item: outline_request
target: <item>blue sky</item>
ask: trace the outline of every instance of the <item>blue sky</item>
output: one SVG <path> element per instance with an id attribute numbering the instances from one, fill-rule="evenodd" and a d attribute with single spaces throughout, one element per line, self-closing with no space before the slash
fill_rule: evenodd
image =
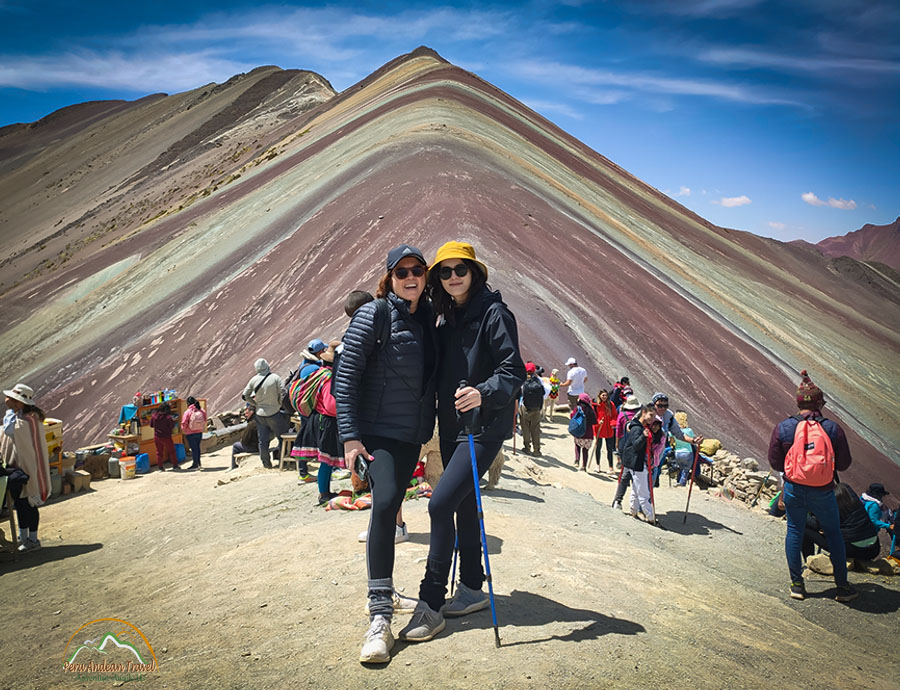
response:
<path id="1" fill-rule="evenodd" d="M 0 125 L 32 121 L 60 107 L 88 100 L 140 97 L 149 93 L 182 91 L 266 64 L 315 70 L 341 91 L 393 58 L 423 44 L 508 92 L 621 166 L 716 224 L 782 239 L 803 238 L 812 241 L 854 230 L 866 223 L 886 224 L 900 215 L 900 2 L 797 0 L 785 4 L 760 0 L 528 1 L 521 3 L 462 2 L 282 3 L 159 1 L 136 7 L 122 1 L 85 3 L 0 0 Z"/>

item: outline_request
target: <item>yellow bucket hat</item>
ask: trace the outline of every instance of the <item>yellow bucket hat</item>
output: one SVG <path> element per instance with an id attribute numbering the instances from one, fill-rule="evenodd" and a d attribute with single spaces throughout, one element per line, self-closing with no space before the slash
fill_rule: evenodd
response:
<path id="1" fill-rule="evenodd" d="M 488 274 L 488 269 L 486 265 L 476 259 L 475 251 L 472 245 L 464 242 L 451 241 L 445 243 L 439 248 L 433 261 L 429 269 L 429 277 L 431 270 L 438 266 L 442 261 L 449 259 L 466 259 L 475 263 L 483 273 L 485 280 L 487 280 Z"/>

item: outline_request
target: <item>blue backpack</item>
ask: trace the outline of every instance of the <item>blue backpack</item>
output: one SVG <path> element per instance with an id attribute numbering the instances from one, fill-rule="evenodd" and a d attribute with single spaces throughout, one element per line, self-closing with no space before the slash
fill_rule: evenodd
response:
<path id="1" fill-rule="evenodd" d="M 579 406 L 574 415 L 570 420 L 568 428 L 569 433 L 575 438 L 579 438 L 583 437 L 587 429 L 584 410 Z"/>

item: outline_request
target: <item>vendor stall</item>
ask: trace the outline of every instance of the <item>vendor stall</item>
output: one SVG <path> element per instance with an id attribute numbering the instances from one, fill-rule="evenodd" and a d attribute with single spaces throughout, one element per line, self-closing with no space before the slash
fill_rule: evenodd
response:
<path id="1" fill-rule="evenodd" d="M 179 421 L 187 408 L 187 401 L 177 397 L 168 400 L 146 404 L 123 406 L 120 415 L 119 432 L 109 434 L 109 439 L 117 448 L 129 455 L 147 453 L 151 465 L 157 465 L 157 456 L 154 438 L 154 430 L 150 425 L 150 419 L 153 413 L 165 403 L 169 405 L 172 413 L 176 418 L 176 424 L 172 436 L 174 444 L 184 444 L 184 439 Z M 198 399 L 202 409 L 206 410 L 207 399 Z"/>

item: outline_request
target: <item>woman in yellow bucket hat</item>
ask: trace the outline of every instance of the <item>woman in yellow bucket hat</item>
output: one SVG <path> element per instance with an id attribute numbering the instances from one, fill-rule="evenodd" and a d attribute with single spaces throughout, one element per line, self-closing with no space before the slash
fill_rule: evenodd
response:
<path id="1" fill-rule="evenodd" d="M 413 642 L 428 641 L 445 628 L 444 616 L 461 616 L 487 607 L 490 601 L 481 589 L 484 581 L 479 524 L 468 439 L 460 414 L 469 413 L 473 433 L 477 469 L 480 477 L 487 471 L 505 440 L 513 435 L 515 403 L 527 374 L 520 354 L 516 320 L 499 294 L 487 285 L 488 267 L 477 259 L 472 245 L 454 241 L 441 245 L 429 269 L 428 284 L 433 307 L 438 317 L 439 372 L 437 386 L 440 446 L 444 472 L 429 502 L 431 529 L 429 552 L 419 594 L 420 600 L 410 622 L 400 633 L 400 638 Z M 460 583 L 452 600 L 445 600 L 456 536 L 459 551 Z"/>

